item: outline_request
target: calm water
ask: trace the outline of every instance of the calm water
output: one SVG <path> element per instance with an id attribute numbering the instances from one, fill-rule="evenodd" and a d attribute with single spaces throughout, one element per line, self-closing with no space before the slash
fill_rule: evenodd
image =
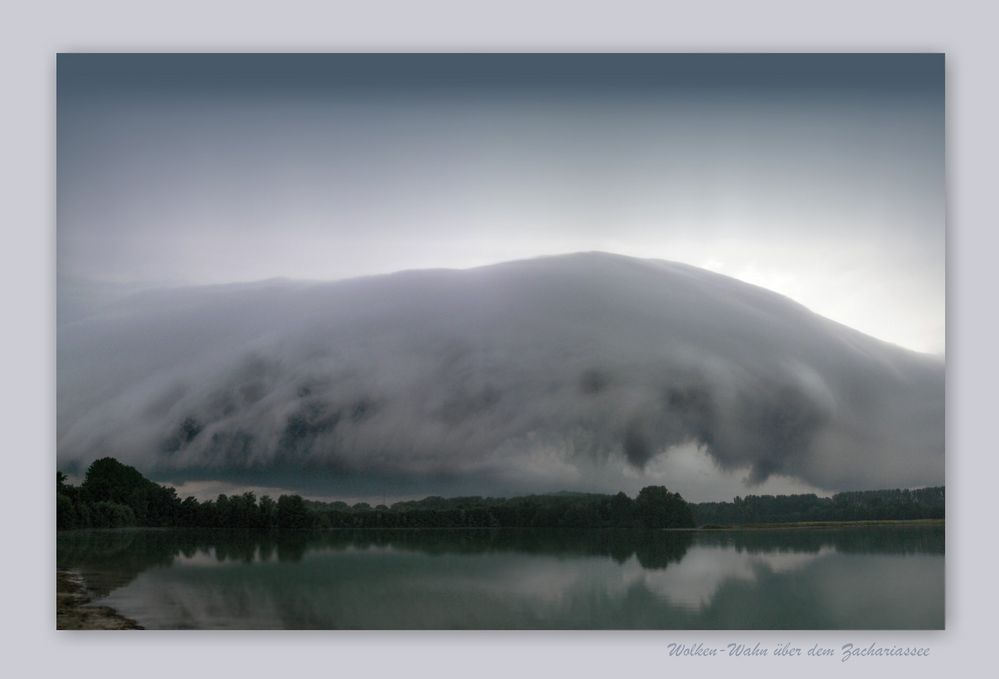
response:
<path id="1" fill-rule="evenodd" d="M 58 535 L 58 566 L 79 570 L 102 602 L 149 628 L 651 628 L 805 629 L 938 628 L 944 627 L 944 531 L 942 527 L 835 528 L 683 533 L 611 531 L 461 530 L 435 531 L 346 531 L 272 539 L 178 530 L 93 531 Z"/>

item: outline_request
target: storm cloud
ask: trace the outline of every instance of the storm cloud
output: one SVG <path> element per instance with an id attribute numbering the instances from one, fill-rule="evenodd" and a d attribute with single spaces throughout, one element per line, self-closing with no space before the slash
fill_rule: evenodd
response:
<path id="1" fill-rule="evenodd" d="M 80 298 L 110 286 L 203 285 L 286 277 L 333 281 L 410 269 L 465 268 L 548 255 L 594 250 L 684 262 L 774 290 L 855 329 L 917 351 L 945 353 L 944 55 L 934 54 L 92 54 L 59 54 L 57 108 L 57 269 Z"/>
<path id="2" fill-rule="evenodd" d="M 524 260 L 465 270 L 424 270 L 322 283 L 286 281 L 146 290 L 71 313 L 58 327 L 58 458 L 61 466 L 84 465 L 96 457 L 111 454 L 163 480 L 275 478 L 287 487 L 322 487 L 329 491 L 399 488 L 490 492 L 620 487 L 624 479 L 640 479 L 653 461 L 680 446 L 697 446 L 723 470 L 747 470 L 752 483 L 780 474 L 826 490 L 942 484 L 944 469 L 944 360 L 901 349 L 831 321 L 778 294 L 690 265 L 593 253 Z"/>

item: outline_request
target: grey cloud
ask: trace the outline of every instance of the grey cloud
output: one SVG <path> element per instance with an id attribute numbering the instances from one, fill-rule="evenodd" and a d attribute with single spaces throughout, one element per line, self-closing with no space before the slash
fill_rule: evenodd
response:
<path id="1" fill-rule="evenodd" d="M 63 54 L 58 57 L 57 257 L 60 276 L 103 280 L 60 300 L 60 319 L 72 318 L 75 307 L 132 287 L 162 282 L 206 284 L 289 276 L 327 280 L 393 272 L 405 268 L 466 267 L 543 255 L 592 249 L 684 261 L 774 289 L 854 328 L 917 350 L 944 352 L 944 57 L 940 54 L 349 55 Z"/>
<path id="2" fill-rule="evenodd" d="M 674 446 L 692 443 L 703 447 L 723 470 L 748 468 L 754 482 L 779 473 L 825 489 L 928 485 L 943 482 L 944 361 L 883 343 L 825 319 L 774 293 L 690 266 L 593 253 L 514 262 L 476 269 L 416 271 L 330 283 L 271 282 L 142 292 L 59 325 L 58 444 L 60 464 L 83 463 L 109 453 L 163 478 L 272 478 L 287 486 L 435 488 L 534 490 L 574 487 L 616 487 Z"/>

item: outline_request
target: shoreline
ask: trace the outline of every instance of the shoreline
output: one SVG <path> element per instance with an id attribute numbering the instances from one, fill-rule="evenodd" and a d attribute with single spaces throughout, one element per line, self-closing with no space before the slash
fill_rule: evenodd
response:
<path id="1" fill-rule="evenodd" d="M 257 531 L 218 527 L 179 526 L 175 527 L 130 526 L 117 528 L 75 528 L 58 530 L 56 535 L 65 534 L 104 532 L 109 533 L 161 531 L 184 531 L 233 533 L 251 536 L 262 535 L 280 535 L 354 531 L 445 531 L 548 530 L 591 530 L 602 531 L 613 530 L 640 531 L 644 530 L 678 532 L 727 531 L 775 529 L 836 528 L 892 526 L 945 526 L 946 518 L 932 519 L 892 519 L 807 521 L 797 522 L 768 522 L 737 524 L 706 524 L 692 527 L 647 529 L 639 527 L 603 526 L 404 526 L 331 527 L 294 529 L 283 531 Z"/>
<path id="2" fill-rule="evenodd" d="M 744 530 L 787 529 L 869 527 L 888 526 L 945 526 L 946 519 L 909 519 L 875 520 L 816 521 L 733 524 L 708 524 L 690 529 L 679 529 L 682 530 L 709 531 Z"/>
<path id="3" fill-rule="evenodd" d="M 110 606 L 92 606 L 93 598 L 87 590 L 82 576 L 77 572 L 70 570 L 57 570 L 57 593 L 56 630 L 132 630 L 145 629 L 135 621 L 122 615 Z"/>

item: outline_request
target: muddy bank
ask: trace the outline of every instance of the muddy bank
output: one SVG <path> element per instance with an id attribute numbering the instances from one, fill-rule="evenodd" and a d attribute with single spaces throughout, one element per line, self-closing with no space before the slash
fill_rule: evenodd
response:
<path id="1" fill-rule="evenodd" d="M 110 607 L 90 605 L 92 598 L 87 591 L 82 578 L 77 572 L 59 570 L 57 574 L 57 629 L 118 630 L 143 628 L 134 621 L 121 615 Z"/>

